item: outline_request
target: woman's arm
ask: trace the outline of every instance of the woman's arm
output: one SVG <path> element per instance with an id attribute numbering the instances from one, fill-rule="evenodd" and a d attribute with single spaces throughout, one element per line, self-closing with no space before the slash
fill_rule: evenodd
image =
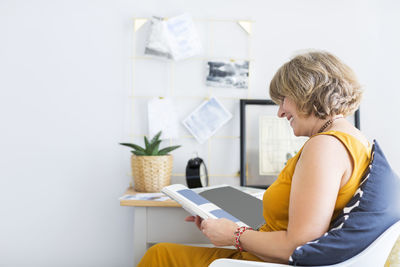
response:
<path id="1" fill-rule="evenodd" d="M 341 181 L 345 174 L 351 173 L 352 163 L 347 151 L 343 144 L 334 137 L 326 135 L 320 135 L 314 137 L 307 142 L 297 163 L 292 180 L 289 208 L 289 221 L 287 231 L 265 232 L 247 231 L 242 234 L 240 241 L 243 248 L 247 251 L 266 261 L 275 262 L 287 262 L 296 247 L 321 236 L 327 231 L 331 220 Z M 232 245 L 233 235 L 237 225 L 226 220 L 204 220 L 201 224 L 201 228 L 207 237 L 216 245 Z"/>

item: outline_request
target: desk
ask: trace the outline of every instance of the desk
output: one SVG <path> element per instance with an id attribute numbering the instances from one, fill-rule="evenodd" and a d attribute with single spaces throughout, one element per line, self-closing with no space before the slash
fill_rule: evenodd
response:
<path id="1" fill-rule="evenodd" d="M 202 235 L 202 234 L 193 223 L 185 222 L 184 218 L 190 214 L 183 209 L 181 207 L 178 203 L 172 200 L 160 201 L 130 200 L 120 200 L 120 205 L 134 207 L 134 252 L 134 266 L 136 266 L 148 248 L 155 243 L 163 242 L 167 242 L 189 244 L 209 244 L 209 240 Z M 132 195 L 137 193 L 132 188 L 128 188 L 124 195 L 128 194 Z"/>

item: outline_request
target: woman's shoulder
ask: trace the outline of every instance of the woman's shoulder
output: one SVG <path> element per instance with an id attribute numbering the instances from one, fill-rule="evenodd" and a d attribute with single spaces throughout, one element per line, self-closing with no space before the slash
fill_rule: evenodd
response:
<path id="1" fill-rule="evenodd" d="M 357 129 L 355 127 L 355 131 L 354 129 L 348 129 L 332 130 L 314 135 L 310 140 L 314 139 L 317 140 L 323 140 L 322 142 L 335 139 L 339 141 L 343 145 L 348 148 L 351 146 L 352 147 L 358 147 L 360 146 L 369 149 L 371 145 L 367 138 Z"/>
<path id="2" fill-rule="evenodd" d="M 320 170 L 320 174 L 327 175 L 328 172 L 330 176 L 335 172 L 340 178 L 351 166 L 351 157 L 347 148 L 339 139 L 332 135 L 320 134 L 322 135 L 316 135 L 310 138 L 304 145 L 298 160 L 298 163 L 302 166 L 309 166 L 305 168 L 313 167 L 311 169 L 315 170 L 316 169 Z"/>
<path id="3" fill-rule="evenodd" d="M 310 137 L 304 145 L 302 153 L 311 153 L 317 156 L 327 154 L 338 152 L 343 152 L 345 148 L 337 132 L 326 132 L 318 134 L 317 134 Z"/>
<path id="4" fill-rule="evenodd" d="M 369 155 L 371 147 L 367 139 L 362 134 L 358 135 L 356 131 L 352 132 L 349 132 L 334 130 L 329 131 L 312 136 L 305 144 L 303 148 L 302 155 L 299 157 L 308 158 L 312 162 L 323 164 L 333 165 L 333 167 L 340 167 L 349 168 L 351 163 L 360 155 Z M 327 163 L 331 161 L 334 162 Z"/>

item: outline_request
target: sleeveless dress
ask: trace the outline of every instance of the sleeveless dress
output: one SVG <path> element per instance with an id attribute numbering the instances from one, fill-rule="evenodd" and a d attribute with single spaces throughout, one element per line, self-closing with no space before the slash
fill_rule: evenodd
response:
<path id="1" fill-rule="evenodd" d="M 263 261 L 249 252 L 240 252 L 234 249 L 207 247 L 199 247 L 168 243 L 160 243 L 151 247 L 146 253 L 138 265 L 139 267 L 144 266 L 207 266 L 213 261 L 219 258 L 227 258 L 257 261 Z M 288 222 L 289 199 L 291 186 L 291 182 L 295 167 L 303 149 L 301 149 L 295 156 L 288 161 L 276 180 L 265 192 L 263 198 L 263 215 L 266 222 L 258 231 L 276 231 L 287 230 Z M 354 194 L 358 187 L 363 173 L 369 164 L 371 147 L 366 147 L 356 138 L 346 133 L 335 131 L 328 131 L 311 136 L 310 138 L 317 135 L 330 135 L 335 137 L 343 143 L 352 159 L 353 163 L 353 171 L 351 176 L 347 183 L 340 188 L 334 210 L 332 220 L 337 216 Z"/>
<path id="2" fill-rule="evenodd" d="M 288 160 L 284 169 L 282 170 L 277 179 L 266 191 L 263 198 L 263 214 L 266 224 L 260 228 L 260 231 L 275 231 L 286 230 L 288 226 L 288 221 L 289 201 L 292 178 L 298 160 L 301 154 L 303 147 L 294 157 Z M 311 136 L 311 138 L 318 135 L 330 135 L 335 137 L 343 143 L 350 155 L 353 162 L 353 171 L 351 176 L 346 184 L 340 188 L 334 210 L 332 221 L 338 215 L 352 197 L 359 185 L 363 174 L 369 163 L 370 159 L 371 146 L 368 148 L 356 138 L 349 134 L 337 131 L 329 131 Z"/>

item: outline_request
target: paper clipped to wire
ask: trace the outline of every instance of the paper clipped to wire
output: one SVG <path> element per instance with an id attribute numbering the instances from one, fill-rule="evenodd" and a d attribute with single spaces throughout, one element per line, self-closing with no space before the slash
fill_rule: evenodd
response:
<path id="1" fill-rule="evenodd" d="M 198 107 L 186 118 L 182 122 L 184 125 L 200 144 L 204 143 L 207 139 L 214 135 L 218 130 L 232 118 L 232 114 L 221 104 L 217 98 L 213 97 L 209 100 L 204 102 Z"/>
<path id="2" fill-rule="evenodd" d="M 176 109 L 172 99 L 168 98 L 153 98 L 148 103 L 148 118 L 149 132 L 149 136 L 154 136 L 160 131 L 162 131 L 161 139 L 167 139 L 171 138 L 173 139 L 178 138 L 178 133 L 179 123 Z"/>
<path id="3" fill-rule="evenodd" d="M 151 20 L 150 30 L 145 50 L 145 54 L 176 60 L 180 60 L 195 56 L 202 52 L 202 46 L 195 26 L 193 20 L 189 14 L 183 14 L 178 16 L 167 19 L 165 19 L 158 17 L 153 17 Z"/>

